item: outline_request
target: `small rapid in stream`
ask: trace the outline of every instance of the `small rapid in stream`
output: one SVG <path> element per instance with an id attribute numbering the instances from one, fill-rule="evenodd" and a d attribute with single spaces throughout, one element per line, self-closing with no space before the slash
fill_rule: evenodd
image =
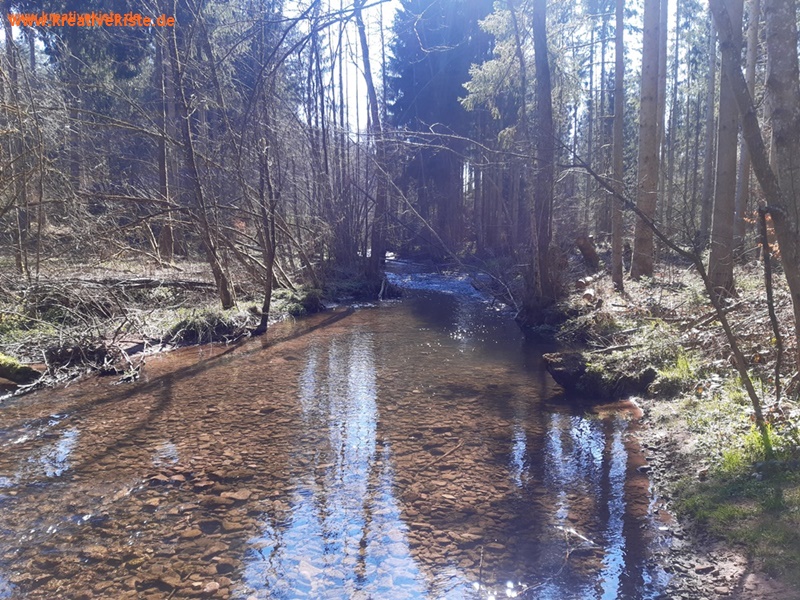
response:
<path id="1" fill-rule="evenodd" d="M 123 599 L 127 598 L 344 599 L 575 599 L 658 598 L 669 578 L 651 556 L 665 542 L 634 436 L 634 409 L 623 403 L 590 408 L 566 404 L 541 363 L 542 348 L 525 340 L 511 317 L 474 290 L 464 276 L 424 273 L 399 264 L 390 278 L 408 291 L 402 300 L 336 309 L 298 322 L 280 324 L 262 338 L 237 345 L 188 348 L 148 359 L 139 382 L 119 386 L 104 378 L 89 378 L 69 386 L 5 400 L 0 407 L 0 598 Z"/>

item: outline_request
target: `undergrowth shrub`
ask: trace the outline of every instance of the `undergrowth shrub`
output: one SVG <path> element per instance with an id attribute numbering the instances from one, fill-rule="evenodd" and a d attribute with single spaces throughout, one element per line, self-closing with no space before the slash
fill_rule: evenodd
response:
<path id="1" fill-rule="evenodd" d="M 683 349 L 679 349 L 674 360 L 666 363 L 657 369 L 658 373 L 657 380 L 650 386 L 649 391 L 652 395 L 670 396 L 674 396 L 690 390 L 694 385 L 697 379 L 697 369 L 692 359 Z"/>
<path id="2" fill-rule="evenodd" d="M 322 293 L 320 289 L 301 287 L 296 290 L 281 288 L 274 290 L 272 296 L 276 310 L 285 312 L 291 316 L 298 317 L 319 312 L 325 309 L 322 300 Z"/>
<path id="3" fill-rule="evenodd" d="M 243 334 L 246 318 L 236 314 L 208 310 L 199 312 L 193 310 L 189 315 L 181 319 L 169 329 L 164 337 L 165 341 L 175 344 L 197 344 L 218 341 L 230 341 Z"/>

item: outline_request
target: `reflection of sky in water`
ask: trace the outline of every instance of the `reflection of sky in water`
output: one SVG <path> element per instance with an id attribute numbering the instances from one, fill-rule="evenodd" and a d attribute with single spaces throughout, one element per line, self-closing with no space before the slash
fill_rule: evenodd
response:
<path id="1" fill-rule="evenodd" d="M 46 445 L 28 458 L 30 465 L 29 469 L 35 472 L 43 472 L 46 477 L 59 477 L 70 468 L 69 457 L 78 440 L 79 432 L 77 428 L 71 428 L 66 430 L 62 433 L 57 441 L 52 444 Z"/>
<path id="2" fill-rule="evenodd" d="M 602 575 L 604 600 L 615 600 L 619 594 L 620 579 L 624 571 L 625 563 L 625 549 L 626 541 L 623 532 L 625 508 L 624 487 L 626 475 L 627 457 L 623 441 L 624 425 L 617 419 L 617 428 L 614 432 L 611 442 L 611 455 L 608 475 L 610 487 L 608 502 L 609 515 L 605 535 L 606 544 L 604 562 L 604 567 Z"/>
<path id="3" fill-rule="evenodd" d="M 387 277 L 390 283 L 408 289 L 434 291 L 445 294 L 489 303 L 489 297 L 475 289 L 470 276 L 462 274 L 450 274 L 444 275 L 437 273 L 402 273 L 387 271 Z"/>
<path id="4" fill-rule="evenodd" d="M 423 578 L 411 556 L 399 507 L 393 495 L 390 448 L 386 444 L 379 449 L 376 440 L 377 417 L 375 369 L 372 336 L 355 332 L 352 336 L 333 340 L 327 351 L 327 373 L 319 369 L 324 352 L 316 349 L 309 353 L 306 367 L 300 377 L 300 402 L 306 427 L 311 431 L 326 432 L 325 439 L 318 439 L 313 458 L 316 475 L 306 474 L 297 482 L 286 514 L 274 514 L 265 522 L 260 536 L 249 541 L 252 549 L 244 575 L 246 587 L 256 591 L 256 597 L 275 598 L 320 597 L 326 591 L 336 590 L 345 598 L 358 591 L 386 598 L 417 598 L 425 595 Z"/>
<path id="5" fill-rule="evenodd" d="M 566 461 L 562 440 L 562 421 L 567 418 L 563 415 L 555 413 L 551 415 L 551 424 L 548 430 L 546 446 L 545 461 L 546 475 L 557 490 L 557 499 L 555 515 L 557 522 L 561 523 L 566 519 L 568 511 L 567 492 L 565 487 L 566 473 L 570 466 Z"/>
<path id="6" fill-rule="evenodd" d="M 36 419 L 34 425 L 25 425 L 25 432 L 10 441 L 13 444 L 21 444 L 35 438 L 39 437 L 51 429 L 69 415 L 64 414 L 53 414 L 45 419 Z M 13 433 L 4 429 L 0 435 L 0 441 L 3 441 L 6 436 Z"/>
<path id="7" fill-rule="evenodd" d="M 4 576 L 0 575 L 0 599 L 12 597 L 14 589 L 12 584 L 6 580 Z"/>
<path id="8" fill-rule="evenodd" d="M 519 422 L 515 422 L 512 435 L 512 448 L 510 460 L 510 469 L 512 479 L 517 487 L 524 487 L 528 476 L 526 463 L 527 445 L 527 436 L 524 428 Z"/>
<path id="9" fill-rule="evenodd" d="M 509 468 L 512 480 L 518 488 L 523 488 L 527 483 L 530 476 L 529 469 L 529 464 L 527 456 L 528 448 L 527 433 L 525 428 L 528 410 L 529 398 L 516 398 L 513 404 L 514 419 L 513 424 L 511 453 L 509 463 Z"/>
<path id="10" fill-rule="evenodd" d="M 621 418 L 613 419 L 611 428 L 601 420 L 555 413 L 551 415 L 546 445 L 545 462 L 545 478 L 557 498 L 554 516 L 558 525 L 569 531 L 572 525 L 568 519 L 571 513 L 579 513 L 584 517 L 602 519 L 600 535 L 593 542 L 602 546 L 602 569 L 597 576 L 598 589 L 588 588 L 575 597 L 611 600 L 626 596 L 632 582 L 626 580 L 634 570 L 627 555 L 627 540 L 625 531 L 627 466 L 628 454 L 624 441 L 627 430 L 627 421 Z M 666 584 L 664 576 L 657 567 L 640 565 L 642 580 L 637 587 L 637 598 L 653 598 L 659 595 L 657 588 Z M 553 582 L 544 585 L 538 598 L 563 598 L 564 591 Z M 570 498 L 589 498 L 597 505 L 589 513 L 584 507 L 571 505 Z M 595 523 L 579 521 L 585 527 L 594 529 Z M 574 547 L 580 544 L 579 537 L 570 542 Z M 606 490 L 602 489 L 605 477 Z M 577 534 L 586 534 L 578 529 Z"/>
<path id="11" fill-rule="evenodd" d="M 307 437 L 293 451 L 295 479 L 288 499 L 268 505 L 260 534 L 249 540 L 248 560 L 238 597 L 273 598 L 371 597 L 376 598 L 507 598 L 528 589 L 525 596 L 546 600 L 580 598 L 609 600 L 620 596 L 627 565 L 624 525 L 627 452 L 624 443 L 627 422 L 618 418 L 612 426 L 600 419 L 559 413 L 550 414 L 543 463 L 545 485 L 556 502 L 539 508 L 548 527 L 552 555 L 542 556 L 557 569 L 567 549 L 590 544 L 582 535 L 603 547 L 598 572 L 584 581 L 539 573 L 513 590 L 497 583 L 490 589 L 474 590 L 476 574 L 447 563 L 419 564 L 419 551 L 410 548 L 401 505 L 395 497 L 391 445 L 378 440 L 378 393 L 373 336 L 358 330 L 311 349 L 299 377 L 299 405 Z M 512 403 L 511 443 L 507 460 L 509 478 L 523 494 L 534 481 L 528 437 L 530 398 L 515 398 Z M 569 520 L 579 513 L 578 522 Z"/>
<path id="12" fill-rule="evenodd" d="M 602 431 L 595 431 L 596 423 L 583 417 L 554 413 L 549 416 L 550 420 L 545 445 L 544 468 L 545 484 L 555 496 L 550 522 L 554 527 L 554 535 L 560 536 L 564 545 L 562 552 L 566 552 L 567 540 L 569 537 L 569 546 L 573 548 L 587 544 L 586 540 L 568 533 L 574 532 L 585 537 L 588 532 L 575 530 L 568 518 L 572 507 L 570 501 L 573 496 L 582 497 L 597 493 L 598 468 L 602 463 L 602 443 Z M 555 577 L 535 585 L 534 597 L 541 600 L 561 600 L 565 598 L 596 598 L 594 584 L 589 583 L 581 585 L 574 581 L 564 582 Z M 589 521 L 582 526 L 592 525 Z"/>
<path id="13" fill-rule="evenodd" d="M 153 456 L 152 462 L 155 467 L 173 466 L 179 462 L 179 454 L 175 443 L 167 440 L 159 444 Z"/>
<path id="14" fill-rule="evenodd" d="M 598 496 L 600 479 L 602 475 L 603 451 L 605 441 L 601 426 L 601 421 L 578 416 L 572 416 L 555 413 L 550 415 L 550 425 L 547 439 L 545 464 L 547 480 L 563 493 L 568 488 L 578 491 L 583 490 L 591 497 Z"/>
<path id="15" fill-rule="evenodd" d="M 580 528 L 590 528 L 594 523 L 580 521 L 576 530 L 568 519 L 571 511 L 579 511 L 581 507 L 571 505 L 570 499 L 574 496 L 596 500 L 601 497 L 599 484 L 602 474 L 604 439 L 601 421 L 583 417 L 555 413 L 551 415 L 546 447 L 545 468 L 545 478 L 556 492 L 557 501 L 554 513 L 557 528 L 569 536 L 569 546 L 578 547 L 586 542 L 568 532 L 574 531 L 579 535 L 587 537 L 589 532 Z M 553 584 L 546 584 L 542 590 L 542 598 L 560 598 L 558 587 Z M 581 597 L 592 598 L 596 597 L 592 588 L 587 588 L 581 592 Z M 621 480 L 624 484 L 624 464 Z M 585 511 L 581 511 L 582 516 L 588 516 Z M 565 592 L 561 588 L 560 595 Z"/>

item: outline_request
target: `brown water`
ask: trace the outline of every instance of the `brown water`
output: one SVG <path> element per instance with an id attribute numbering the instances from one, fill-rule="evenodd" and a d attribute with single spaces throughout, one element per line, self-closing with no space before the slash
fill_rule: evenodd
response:
<path id="1" fill-rule="evenodd" d="M 0 598 L 410 598 L 655 598 L 665 589 L 666 575 L 649 560 L 650 550 L 660 543 L 640 454 L 631 438 L 631 409 L 621 404 L 594 410 L 564 407 L 540 361 L 541 349 L 525 342 L 508 315 L 496 312 L 461 281 L 432 275 L 406 275 L 406 284 L 419 288 L 401 302 L 337 310 L 273 330 L 268 338 L 235 347 L 192 348 L 149 359 L 140 382 L 118 386 L 96 377 L 65 388 L 4 401 L 0 413 Z"/>

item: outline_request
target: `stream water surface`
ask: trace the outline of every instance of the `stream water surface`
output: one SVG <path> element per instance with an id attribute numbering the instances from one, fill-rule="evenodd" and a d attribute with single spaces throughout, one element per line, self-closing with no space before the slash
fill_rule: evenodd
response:
<path id="1" fill-rule="evenodd" d="M 666 587 L 667 577 L 650 556 L 662 541 L 635 438 L 631 407 L 613 405 L 591 409 L 566 405 L 540 362 L 543 349 L 525 341 L 509 315 L 495 310 L 461 277 L 404 271 L 392 277 L 408 289 L 405 299 L 374 306 L 345 307 L 273 329 L 267 338 L 238 345 L 191 348 L 148 359 L 139 381 L 124 386 L 93 377 L 67 387 L 5 400 L 0 406 L 0 598 L 182 598 L 481 599 L 494 598 L 580 599 L 657 598 Z"/>

